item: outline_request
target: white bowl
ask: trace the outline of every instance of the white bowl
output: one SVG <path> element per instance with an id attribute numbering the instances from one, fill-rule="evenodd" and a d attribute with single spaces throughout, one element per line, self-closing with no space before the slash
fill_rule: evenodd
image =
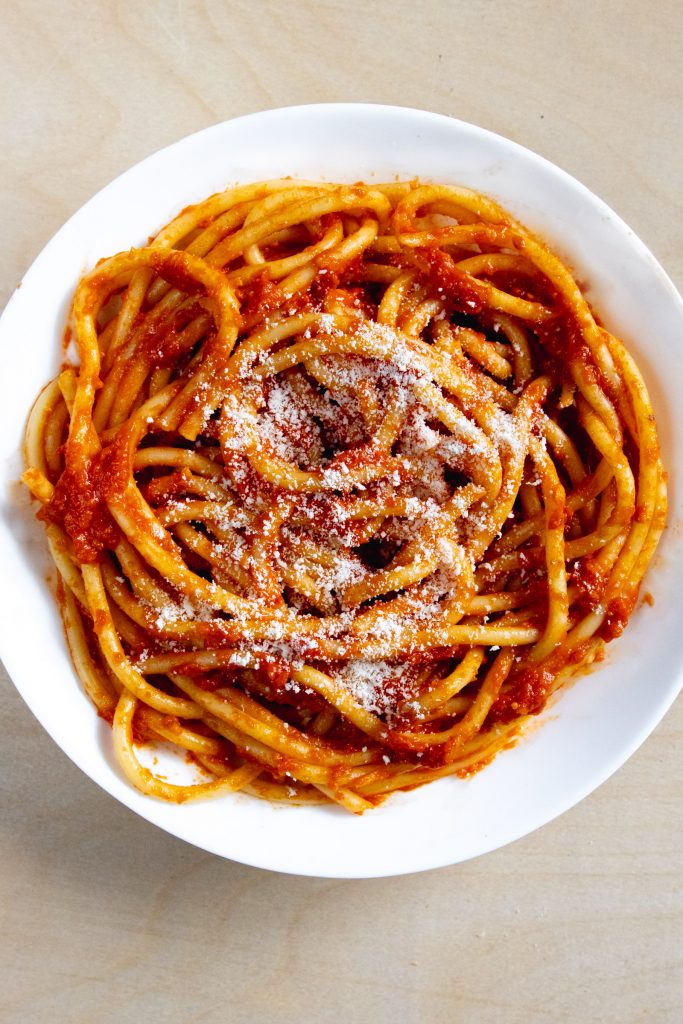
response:
<path id="1" fill-rule="evenodd" d="M 683 579 L 683 486 L 678 467 L 683 464 L 683 303 L 660 266 L 634 233 L 600 200 L 567 174 L 521 146 L 472 125 L 417 110 L 354 104 L 286 108 L 247 116 L 201 131 L 144 160 L 97 194 L 55 235 L 26 274 L 0 321 L 4 369 L 0 386 L 0 442 L 2 455 L 0 651 L 16 686 L 37 718 L 69 757 L 108 792 L 149 821 L 199 847 L 237 861 L 286 872 L 329 877 L 367 877 L 400 874 L 447 865 L 491 851 L 543 825 L 590 793 L 630 756 L 660 720 L 680 689 L 683 659 L 680 596 Z M 471 780 L 448 779 L 393 798 L 360 819 L 333 807 L 277 806 L 243 795 L 181 806 L 158 802 L 135 791 L 120 774 L 111 752 L 111 735 L 84 695 L 69 660 L 57 608 L 45 581 L 48 564 L 42 530 L 18 481 L 21 470 L 19 451 L 26 415 L 36 393 L 58 367 L 66 311 L 76 282 L 99 258 L 140 244 L 185 206 L 231 184 L 285 175 L 353 181 L 381 181 L 397 176 L 463 184 L 491 194 L 540 235 L 573 267 L 607 326 L 623 338 L 635 356 L 652 391 L 670 483 L 671 519 L 644 587 L 654 596 L 654 607 L 638 606 L 624 635 L 609 646 L 606 661 L 563 691 L 524 739 Z"/>

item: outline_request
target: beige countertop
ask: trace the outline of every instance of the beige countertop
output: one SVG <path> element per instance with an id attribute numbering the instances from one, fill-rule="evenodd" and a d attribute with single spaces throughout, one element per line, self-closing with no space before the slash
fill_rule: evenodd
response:
<path id="1" fill-rule="evenodd" d="M 221 861 L 157 830 L 108 797 L 74 767 L 43 732 L 3 674 L 0 845 L 1 957 L 0 1018 L 12 1023 L 165 1021 L 242 1024 L 311 1022 L 569 1024 L 682 1021 L 683 1015 L 683 824 L 681 770 L 683 703 L 679 702 L 643 747 L 617 775 L 577 807 L 525 840 L 465 865 L 402 878 L 349 882 L 288 877 Z M 513 138 L 567 169 L 616 209 L 655 252 L 680 289 L 683 285 L 682 7 L 677 3 L 470 0 L 257 2 L 234 0 L 124 0 L 90 4 L 82 0 L 5 0 L 0 38 L 2 249 L 0 300 L 3 304 L 31 261 L 61 223 L 100 187 L 144 156 L 187 133 L 245 112 L 297 103 L 342 100 L 396 103 L 454 115 Z"/>

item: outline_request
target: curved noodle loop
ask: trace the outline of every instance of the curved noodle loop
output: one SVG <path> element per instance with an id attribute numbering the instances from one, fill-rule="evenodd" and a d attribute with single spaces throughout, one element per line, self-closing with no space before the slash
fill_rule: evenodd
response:
<path id="1" fill-rule="evenodd" d="M 645 384 L 622 344 L 599 325 L 567 267 L 492 200 L 463 188 L 410 183 L 367 186 L 281 180 L 236 187 L 185 210 L 146 246 L 102 261 L 77 286 L 69 329 L 79 355 L 40 396 L 28 420 L 25 482 L 39 502 L 60 581 L 61 605 L 74 665 L 99 713 L 112 723 L 121 769 L 142 792 L 177 802 L 242 789 L 268 798 L 334 801 L 359 814 L 391 791 L 478 769 L 509 743 L 569 674 L 591 663 L 626 623 L 664 524 L 667 500 L 656 432 Z M 137 747 L 146 740 L 166 740 L 188 753 L 202 776 L 193 786 L 168 782 L 140 762 Z"/>

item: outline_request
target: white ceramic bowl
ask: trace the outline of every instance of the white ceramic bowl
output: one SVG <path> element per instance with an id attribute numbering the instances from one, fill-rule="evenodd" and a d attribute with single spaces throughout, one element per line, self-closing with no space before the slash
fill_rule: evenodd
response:
<path id="1" fill-rule="evenodd" d="M 606 205 L 570 176 L 521 146 L 466 123 L 417 110 L 356 104 L 291 107 L 244 117 L 204 130 L 144 160 L 97 194 L 56 234 L 34 263 L 10 301 L 0 323 L 4 368 L 0 383 L 1 509 L 0 652 L 16 685 L 29 707 L 64 752 L 106 791 L 156 825 L 208 851 L 249 864 L 287 872 L 330 877 L 367 877 L 400 874 L 451 864 L 491 851 L 543 825 L 590 793 L 631 755 L 662 717 L 680 689 L 683 660 L 680 595 L 683 578 L 682 482 L 679 468 L 683 463 L 683 303 L 660 266 L 638 238 Z M 574 268 L 608 327 L 627 341 L 651 387 L 670 482 L 671 520 L 645 584 L 656 603 L 637 608 L 623 637 L 611 644 L 600 668 L 567 688 L 524 739 L 471 780 L 448 779 L 393 798 L 360 819 L 335 808 L 272 805 L 244 795 L 182 806 L 161 803 L 137 793 L 120 774 L 111 752 L 111 737 L 82 692 L 69 660 L 57 608 L 44 580 L 48 565 L 42 531 L 17 480 L 21 471 L 19 449 L 26 415 L 35 395 L 59 365 L 65 313 L 78 278 L 101 257 L 138 245 L 187 205 L 231 184 L 284 175 L 352 181 L 414 177 L 462 184 L 491 194 L 548 242 Z"/>

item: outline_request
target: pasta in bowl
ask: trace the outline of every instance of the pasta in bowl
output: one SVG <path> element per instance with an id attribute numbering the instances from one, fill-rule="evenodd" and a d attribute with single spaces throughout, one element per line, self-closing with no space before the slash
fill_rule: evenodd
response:
<path id="1" fill-rule="evenodd" d="M 5 502 L 0 509 L 0 542 L 5 582 L 0 591 L 0 651 L 23 700 L 65 753 L 97 784 L 144 819 L 205 850 L 249 864 L 308 875 L 366 877 L 424 870 L 481 855 L 540 827 L 590 793 L 628 758 L 660 720 L 680 688 L 683 640 L 678 621 L 683 535 L 680 531 L 683 361 L 676 358 L 683 324 L 683 305 L 662 269 L 619 217 L 577 182 L 527 149 L 471 125 L 422 111 L 344 104 L 269 111 L 217 125 L 159 152 L 114 181 L 65 224 L 28 271 L 0 320 L 8 361 L 0 407 Z M 555 422 L 575 448 L 588 480 L 602 460 L 580 420 L 591 404 L 553 349 L 552 322 L 569 324 L 572 314 L 555 283 L 539 288 L 551 265 L 570 271 L 594 321 L 591 345 L 605 346 L 620 377 L 620 337 L 648 383 L 667 471 L 671 517 L 629 618 L 638 573 L 630 570 L 598 626 L 600 578 L 583 569 L 592 556 L 578 549 L 595 509 L 566 509 L 585 496 L 549 431 Z M 61 479 L 68 447 L 59 452 L 72 421 L 84 365 L 72 330 L 97 310 L 86 347 L 103 362 L 93 378 L 94 444 L 106 450 L 147 399 L 180 378 L 238 330 L 229 360 L 266 319 L 315 318 L 247 363 L 234 396 L 211 413 L 194 440 L 161 425 L 162 410 L 148 410 L 130 450 L 88 455 L 90 522 L 81 539 L 97 542 L 91 552 L 78 551 L 57 506 L 79 491 Z M 290 239 L 259 243 L 221 274 L 193 245 L 212 220 L 194 221 L 199 205 L 228 188 L 246 189 L 240 201 L 277 213 L 276 193 L 299 187 L 322 202 L 344 188 L 347 208 L 281 226 Z M 133 399 L 134 371 L 109 348 L 125 293 L 146 273 L 150 278 L 137 326 L 182 296 L 174 331 L 161 330 L 168 363 L 154 362 L 154 328 L 145 345 L 150 371 Z M 526 440 L 549 459 L 565 493 L 552 496 L 528 449 L 517 495 L 490 558 L 470 554 L 483 504 L 511 467 L 521 414 L 534 398 Z M 564 597 L 550 599 L 546 519 L 553 501 L 564 504 L 568 637 L 581 620 L 591 635 L 543 670 L 529 660 L 548 627 L 551 603 L 561 625 Z M 321 249 L 313 258 L 320 282 L 270 310 L 269 303 L 297 268 L 272 265 L 327 241 L 342 245 L 373 219 L 378 235 L 356 266 L 386 279 L 357 283 Z M 254 519 L 245 498 L 284 489 L 263 474 L 313 474 L 313 490 L 285 488 L 294 503 L 280 523 L 258 524 L 265 575 L 257 583 L 238 561 L 239 541 Z M 76 677 L 54 595 L 55 570 L 43 527 L 64 533 L 55 550 L 75 588 L 65 582 L 62 604 L 81 618 L 80 646 L 97 670 L 99 714 Z M 143 500 L 159 525 L 164 571 L 185 572 L 235 598 L 235 613 L 213 607 L 215 594 L 187 598 L 132 542 L 140 528 L 130 499 Z M 530 262 L 488 274 L 480 257 L 530 255 L 504 244 L 428 241 L 424 232 L 476 225 L 521 233 L 548 263 L 529 275 Z M 440 185 L 501 211 L 437 209 L 444 196 L 396 216 L 409 192 Z M 643 486 L 637 448 L 605 367 L 593 379 L 616 410 L 633 487 Z M 386 477 L 371 479 L 369 447 L 403 400 L 407 419 L 384 457 Z M 267 587 L 273 571 L 284 602 L 249 624 L 238 608 L 254 586 Z M 58 499 L 41 525 L 21 477 L 27 466 L 41 472 Z M 138 784 L 218 788 L 219 799 L 155 799 Z M 465 408 L 443 368 L 486 382 L 481 404 Z M 98 638 L 106 621 L 88 610 L 83 568 L 106 603 L 115 628 Z M 595 669 L 568 686 L 575 664 L 589 662 L 629 616 L 628 626 Z M 63 374 L 33 415 L 27 464 L 21 454 L 27 412 L 46 382 Z M 240 747 L 207 722 L 227 698 Z M 381 609 L 404 596 L 412 611 L 392 605 L 402 630 L 377 630 Z M 275 746 L 300 736 L 292 765 L 309 763 L 309 780 L 291 778 L 288 751 Z M 472 306 L 459 311 L 439 293 L 453 277 Z M 119 706 L 119 756 L 130 750 L 129 779 L 114 751 L 111 723 Z M 366 588 L 399 569 L 401 590 L 371 593 Z M 271 262 L 272 282 L 229 279 L 239 269 L 256 279 L 260 260 Z M 443 506 L 463 489 L 474 500 L 456 517 Z M 391 730 L 393 745 L 358 728 L 374 719 Z M 204 632 L 204 663 L 178 635 Z M 601 490 L 602 518 L 593 531 L 619 525 Z M 164 493 L 163 476 L 207 491 Z M 200 502 L 207 518 L 181 518 L 179 505 Z M 620 472 L 619 509 L 629 511 L 628 475 Z M 433 412 L 432 401 L 468 431 L 466 438 Z M 230 497 L 235 504 L 220 522 L 207 513 Z M 521 388 L 524 338 L 534 374 Z M 185 217 L 185 237 L 162 236 L 179 217 Z M 310 684 L 347 699 L 346 714 Z M 330 746 L 359 763 L 323 761 Z M 371 510 L 390 536 L 361 536 L 372 528 Z M 242 491 L 226 470 L 228 464 L 245 468 Z M 534 396 L 535 380 L 550 376 L 548 397 Z M 472 648 L 463 674 L 438 690 Z M 266 181 L 284 183 L 250 198 L 249 189 Z M 248 624 L 250 644 L 224 632 Z M 345 340 L 356 336 L 373 351 L 351 351 Z M 128 544 L 128 572 L 112 551 Z M 495 594 L 516 606 L 484 608 Z M 497 429 L 480 419 L 491 401 Z M 205 331 L 183 355 L 175 345 Z M 274 362 L 295 345 L 292 367 Z M 216 555 L 215 578 L 199 548 Z M 72 329 L 65 357 L 60 345 L 67 322 Z M 330 233 L 336 216 L 343 222 L 344 238 Z M 494 307 L 505 292 L 517 309 Z M 413 277 L 400 299 L 399 274 Z M 503 621 L 508 633 L 503 642 L 492 630 Z M 232 531 L 232 549 L 214 530 Z M 70 317 L 78 281 L 81 307 Z M 129 474 L 132 490 L 115 494 Z M 631 524 L 645 511 L 638 499 Z"/>
<path id="2" fill-rule="evenodd" d="M 178 802 L 239 790 L 293 802 L 330 800 L 360 814 L 394 791 L 478 769 L 511 743 L 567 677 L 601 657 L 604 645 L 624 628 L 665 522 L 666 489 L 652 407 L 638 367 L 619 340 L 598 323 L 571 272 L 552 251 L 485 194 L 460 187 L 415 181 L 368 185 L 277 179 L 228 189 L 184 210 L 146 245 L 99 262 L 75 292 L 69 328 L 79 354 L 41 394 L 28 424 L 24 480 L 38 500 L 60 581 L 60 601 L 73 662 L 100 715 L 113 723 L 116 755 L 129 781 L 146 794 Z M 207 778 L 187 785 L 171 782 L 139 762 L 135 742 L 168 740 L 190 756 Z"/>

